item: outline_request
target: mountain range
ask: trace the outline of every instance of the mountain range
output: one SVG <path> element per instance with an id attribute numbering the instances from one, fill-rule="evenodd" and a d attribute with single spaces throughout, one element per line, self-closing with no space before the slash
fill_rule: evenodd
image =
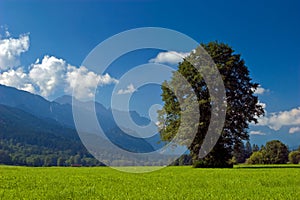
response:
<path id="1" fill-rule="evenodd" d="M 0 142 L 0 148 L 9 144 L 31 145 L 42 148 L 49 148 L 54 151 L 62 151 L 77 152 L 84 148 L 75 129 L 72 111 L 72 96 L 63 96 L 53 101 L 49 101 L 42 97 L 34 94 L 11 87 L 0 85 Z M 160 139 L 158 134 L 149 138 L 138 138 L 124 133 L 114 120 L 111 108 L 106 108 L 101 104 L 97 102 L 79 102 L 78 100 L 77 104 L 83 104 L 85 109 L 95 105 L 96 114 L 101 124 L 103 130 L 111 142 L 127 151 L 142 153 L 152 151 L 162 147 L 163 143 L 160 143 Z M 145 125 L 149 124 L 150 120 L 141 116 L 136 111 L 130 111 L 130 115 L 135 123 L 139 125 Z M 84 131 L 91 135 L 96 134 L 92 128 Z M 123 111 L 117 111 L 118 115 L 127 117 Z M 0 160 L 1 162 L 1 153 Z"/>

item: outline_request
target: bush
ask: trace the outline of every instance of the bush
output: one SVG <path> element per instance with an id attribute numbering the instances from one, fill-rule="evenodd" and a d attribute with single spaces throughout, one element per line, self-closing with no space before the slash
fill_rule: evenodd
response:
<path id="1" fill-rule="evenodd" d="M 288 156 L 289 160 L 290 163 L 295 164 L 299 164 L 300 162 L 300 151 L 293 151 L 291 152 L 290 152 Z"/>
<path id="2" fill-rule="evenodd" d="M 198 160 L 193 163 L 193 167 L 196 168 L 233 168 L 233 163 L 227 163 L 219 162 L 221 163 L 215 162 L 210 162 L 203 160 Z"/>
<path id="3" fill-rule="evenodd" d="M 264 157 L 262 152 L 258 151 L 257 152 L 253 152 L 253 154 L 249 157 L 251 158 L 247 159 L 246 163 L 249 164 L 264 164 Z"/>
<path id="4" fill-rule="evenodd" d="M 278 140 L 272 140 L 274 141 L 267 142 L 266 145 L 266 164 L 283 164 L 287 163 L 288 159 L 288 154 L 289 154 L 287 146 Z"/>
<path id="5" fill-rule="evenodd" d="M 253 152 L 253 153 L 248 160 L 247 158 L 247 164 L 283 164 L 287 163 L 288 159 L 288 150 L 287 146 L 278 140 L 275 140 L 267 142 L 265 148 L 263 145 L 262 147 L 259 151 Z"/>

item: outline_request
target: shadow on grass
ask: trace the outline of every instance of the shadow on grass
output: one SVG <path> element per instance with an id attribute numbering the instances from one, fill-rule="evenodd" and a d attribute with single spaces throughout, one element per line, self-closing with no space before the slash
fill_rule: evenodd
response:
<path id="1" fill-rule="evenodd" d="M 238 165 L 233 167 L 236 169 L 271 169 L 276 168 L 274 169 L 279 168 L 277 169 L 282 168 L 299 168 L 300 170 L 300 164 L 291 165 L 289 164 L 284 165 L 280 164 L 276 165 L 277 164 L 273 165 L 275 164 L 271 165 L 268 164 L 264 165 Z"/>

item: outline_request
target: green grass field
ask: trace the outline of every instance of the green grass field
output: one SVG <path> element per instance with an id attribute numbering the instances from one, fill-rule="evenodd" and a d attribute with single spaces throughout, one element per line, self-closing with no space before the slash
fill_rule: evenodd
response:
<path id="1" fill-rule="evenodd" d="M 300 170 L 299 165 L 285 165 L 280 168 L 272 166 L 236 167 L 232 169 L 196 169 L 189 167 L 168 167 L 161 170 L 149 173 L 139 174 L 133 174 L 121 172 L 107 167 L 101 167 L 87 168 L 83 167 L 77 168 L 60 168 L 56 167 L 46 168 L 15 167 L 7 166 L 0 166 L 0 199 L 6 200 L 11 199 L 97 199 L 183 199 L 285 199 L 300 199 Z"/>

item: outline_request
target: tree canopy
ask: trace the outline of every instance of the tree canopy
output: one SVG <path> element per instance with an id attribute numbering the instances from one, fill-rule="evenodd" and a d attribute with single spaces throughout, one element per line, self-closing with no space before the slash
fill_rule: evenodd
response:
<path id="1" fill-rule="evenodd" d="M 250 77 L 248 68 L 246 66 L 244 61 L 239 54 L 235 54 L 233 49 L 226 44 L 217 42 L 209 42 L 211 43 L 201 45 L 179 64 L 177 72 L 173 74 L 172 79 L 162 85 L 162 99 L 164 102 L 164 107 L 159 113 L 160 132 L 162 140 L 167 141 L 171 141 L 175 136 L 177 138 L 176 142 L 189 148 L 194 163 L 199 162 L 206 166 L 219 167 L 224 167 L 231 158 L 234 146 L 240 146 L 243 140 L 248 140 L 249 136 L 247 131 L 250 122 L 257 123 L 257 117 L 265 113 L 258 101 L 258 97 L 254 93 L 259 84 L 253 83 Z M 214 148 L 203 158 L 199 158 L 199 153 L 210 124 L 219 122 L 211 120 L 213 115 L 218 115 L 212 111 L 212 107 L 215 106 L 215 99 L 212 98 L 211 93 L 219 90 L 215 84 L 210 89 L 205 81 L 203 75 L 192 65 L 198 62 L 201 68 L 208 68 L 205 56 L 203 56 L 203 48 L 214 62 L 222 77 L 225 89 L 227 106 L 224 126 Z M 182 118 L 188 111 L 191 117 L 189 121 L 190 124 L 184 129 L 185 133 L 177 137 L 177 133 L 182 122 Z M 189 129 L 191 129 L 197 126 L 195 135 L 191 141 L 188 140 L 192 137 Z M 199 108 L 200 116 L 192 112 L 197 113 Z M 185 77 L 183 81 L 177 77 Z M 185 84 L 184 81 L 188 81 L 189 85 Z M 192 88 L 192 92 L 188 87 L 188 86 Z M 212 80 L 214 75 L 211 75 Z"/>
<path id="2" fill-rule="evenodd" d="M 290 152 L 288 156 L 289 160 L 290 163 L 294 164 L 298 164 L 299 163 L 300 165 L 300 151 L 294 151 Z"/>
<path id="3" fill-rule="evenodd" d="M 273 140 L 268 142 L 267 142 L 265 146 L 261 146 L 263 147 L 258 151 L 255 151 L 250 157 L 247 161 L 248 164 L 283 164 L 287 163 L 288 159 L 289 152 L 287 146 L 280 141 L 278 140 Z"/>

